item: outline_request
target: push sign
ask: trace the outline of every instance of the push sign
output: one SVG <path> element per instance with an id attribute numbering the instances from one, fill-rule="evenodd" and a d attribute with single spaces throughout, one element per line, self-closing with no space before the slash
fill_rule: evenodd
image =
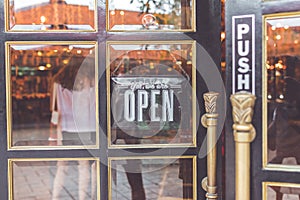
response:
<path id="1" fill-rule="evenodd" d="M 232 83 L 233 88 L 232 89 L 234 93 L 241 91 L 245 91 L 249 92 L 253 94 L 255 93 L 255 34 L 254 19 L 255 19 L 254 15 L 244 15 L 242 16 L 233 16 L 232 19 L 232 62 L 232 76 L 233 85 Z"/>

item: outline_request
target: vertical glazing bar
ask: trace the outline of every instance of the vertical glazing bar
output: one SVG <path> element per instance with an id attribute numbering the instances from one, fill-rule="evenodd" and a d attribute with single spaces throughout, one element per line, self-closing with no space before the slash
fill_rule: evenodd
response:
<path id="1" fill-rule="evenodd" d="M 255 129 L 252 124 L 253 110 L 255 102 L 256 97 L 252 94 L 247 92 L 240 92 L 233 94 L 230 98 L 232 106 L 233 123 L 233 131 L 235 143 L 235 157 L 236 177 L 235 186 L 236 190 L 235 199 L 238 200 L 250 200 L 250 143 L 255 139 L 256 133 Z"/>
<path id="2" fill-rule="evenodd" d="M 206 196 L 207 200 L 213 199 L 217 199 L 218 197 L 217 191 L 216 168 L 217 163 L 216 162 L 217 158 L 216 147 L 216 133 L 217 121 L 218 115 L 216 111 L 217 98 L 219 94 L 214 92 L 208 92 L 203 95 L 205 103 L 206 114 L 202 116 L 202 122 L 203 126 L 207 128 L 207 177 L 208 178 L 204 179 L 203 186 L 206 191 L 207 191 Z"/>

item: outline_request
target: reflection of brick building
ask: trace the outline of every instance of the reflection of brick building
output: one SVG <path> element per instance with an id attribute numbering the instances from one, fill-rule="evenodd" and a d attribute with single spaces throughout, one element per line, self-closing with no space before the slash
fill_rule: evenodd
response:
<path id="1" fill-rule="evenodd" d="M 76 5 L 66 4 L 64 1 L 52 0 L 48 3 L 44 3 L 33 6 L 26 7 L 13 11 L 14 19 L 14 23 L 20 25 L 42 24 L 49 25 L 66 25 L 70 24 L 75 25 L 89 25 L 94 27 L 94 9 L 89 9 L 89 6 L 83 5 Z"/>
<path id="2" fill-rule="evenodd" d="M 109 26 L 110 30 L 114 25 L 141 25 L 143 24 L 142 20 L 145 15 L 148 14 L 140 11 L 119 10 L 111 10 L 109 14 Z M 172 12 L 168 14 L 165 14 L 149 13 L 156 17 L 156 23 L 159 25 L 172 25 L 184 28 L 191 28 L 191 14 L 189 8 L 182 12 L 186 14 L 179 16 Z"/>
<path id="3" fill-rule="evenodd" d="M 121 10 L 114 10 L 109 12 L 109 28 L 111 28 L 115 25 L 128 24 L 137 25 L 141 25 L 142 23 L 142 19 L 145 14 L 140 12 L 135 11 Z"/>
<path id="4" fill-rule="evenodd" d="M 46 28 L 55 30 L 60 29 L 65 29 L 69 28 L 68 25 L 89 25 L 95 29 L 95 11 L 96 5 L 91 6 L 87 5 L 68 4 L 63 0 L 50 0 L 49 2 L 45 3 L 34 4 L 30 6 L 19 8 L 19 5 L 14 5 L 13 0 L 10 5 L 10 23 L 11 27 L 15 25 L 49 25 L 51 26 Z M 151 13 L 156 19 L 153 22 L 158 25 L 167 26 L 173 26 L 179 29 L 190 29 L 192 26 L 192 22 L 191 18 L 192 12 L 189 4 L 182 4 L 180 10 L 174 10 L 166 14 L 158 13 Z M 125 10 L 127 9 L 119 9 L 109 10 L 106 17 L 107 19 L 109 29 L 111 29 L 117 25 L 141 25 L 143 24 L 142 20 L 145 15 L 149 13 L 149 12 Z"/>

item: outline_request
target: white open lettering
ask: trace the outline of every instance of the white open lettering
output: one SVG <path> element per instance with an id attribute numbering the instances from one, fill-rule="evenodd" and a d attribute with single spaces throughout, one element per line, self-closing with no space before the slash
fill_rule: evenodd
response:
<path id="1" fill-rule="evenodd" d="M 131 90 L 127 90 L 126 92 L 125 90 L 124 97 L 124 118 L 128 121 L 134 121 L 135 117 L 135 95 L 133 91 Z"/>
<path id="2" fill-rule="evenodd" d="M 124 94 L 124 116 L 125 120 L 132 122 L 132 121 L 136 120 L 140 122 L 144 120 L 143 115 L 147 113 L 143 112 L 149 107 L 150 115 L 150 120 L 155 122 L 160 121 L 173 121 L 174 119 L 173 115 L 174 107 L 174 90 L 153 90 L 149 91 L 145 90 L 136 90 L 136 92 L 132 90 L 126 90 Z M 161 110 L 159 113 L 159 103 L 157 102 L 161 102 Z M 136 100 L 135 95 L 137 95 L 137 105 L 135 102 Z M 136 116 L 136 109 L 137 111 L 137 119 Z M 148 101 L 150 96 L 150 102 Z M 158 100 L 161 99 L 161 101 Z M 137 108 L 134 107 L 137 106 Z"/>
<path id="3" fill-rule="evenodd" d="M 158 90 L 151 90 L 151 106 L 150 115 L 151 121 L 160 121 L 160 117 L 157 117 L 156 114 L 156 110 L 158 107 L 158 103 L 156 103 L 157 96 L 156 98 L 156 96 L 160 94 L 160 91 Z"/>
<path id="4" fill-rule="evenodd" d="M 138 120 L 139 122 L 143 121 L 143 109 L 146 109 L 148 106 L 148 95 L 147 91 L 143 90 L 139 90 L 138 95 Z"/>
<path id="5" fill-rule="evenodd" d="M 167 115 L 168 117 L 168 121 L 173 121 L 173 90 L 170 90 L 170 97 L 168 92 L 167 90 L 163 90 L 162 95 L 162 119 L 163 121 L 167 121 Z"/>

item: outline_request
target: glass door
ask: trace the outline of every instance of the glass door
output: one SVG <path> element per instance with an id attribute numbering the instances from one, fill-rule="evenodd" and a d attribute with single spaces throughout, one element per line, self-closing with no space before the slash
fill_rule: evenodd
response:
<path id="1" fill-rule="evenodd" d="M 240 38 L 242 49 L 238 50 L 239 59 L 248 58 L 245 52 L 253 54 L 256 58 L 236 65 L 243 74 L 248 68 L 255 70 L 255 74 L 253 88 L 256 99 L 253 116 L 253 125 L 256 131 L 256 137 L 251 143 L 249 172 L 251 173 L 249 183 L 250 199 L 261 199 L 268 200 L 275 199 L 279 200 L 292 199 L 299 199 L 299 155 L 297 139 L 300 128 L 298 123 L 299 119 L 299 96 L 297 91 L 299 90 L 299 69 L 298 36 L 297 31 L 299 27 L 297 22 L 299 19 L 299 1 L 275 1 L 254 1 L 246 3 L 240 3 L 240 11 L 235 11 L 231 8 L 233 1 L 225 1 L 228 3 L 227 10 L 228 15 L 227 26 L 234 22 L 234 18 L 238 16 L 242 19 L 246 16 L 252 16 L 255 23 L 253 34 L 255 37 L 253 44 L 255 44 L 254 51 L 247 51 L 247 41 L 251 43 L 253 40 L 248 38 L 246 32 L 252 29 L 244 28 L 248 25 L 248 21 L 239 21 L 240 28 L 234 29 L 234 27 L 228 41 L 231 45 Z M 226 144 L 226 161 L 226 175 L 234 175 L 238 179 L 238 170 L 231 164 L 239 161 L 234 156 L 237 149 L 231 146 L 234 142 L 233 135 L 228 134 Z M 230 178 L 226 180 L 226 191 L 233 187 L 235 182 L 236 191 L 241 188 L 238 184 L 243 184 Z M 238 71 L 229 67 L 228 72 L 228 81 L 234 84 L 238 83 L 230 74 Z M 237 193 L 231 192 L 227 192 L 226 198 L 233 199 Z M 228 63 L 232 60 L 236 54 L 227 52 Z M 232 122 L 228 122 L 227 132 L 231 131 Z M 239 30 L 240 36 L 235 40 L 234 34 Z M 251 61 L 255 64 L 253 68 L 249 65 Z M 227 114 L 231 118 L 231 111 Z M 247 81 L 242 82 L 244 85 Z M 234 47 L 238 49 L 238 45 Z"/>
<path id="2" fill-rule="evenodd" d="M 192 0 L 157 1 L 123 0 L 90 0 L 85 2 L 69 0 L 51 0 L 26 2 L 19 0 L 6 0 L 0 6 L 3 19 L 0 23 L 1 35 L 1 64 L 0 89 L 1 118 L 0 157 L 1 179 L 0 188 L 1 198 L 13 200 L 34 199 L 79 199 L 135 200 L 152 199 L 205 199 L 205 192 L 201 186 L 202 179 L 206 177 L 206 130 L 200 123 L 199 117 L 205 114 L 203 94 L 210 91 L 220 92 L 220 99 L 224 98 L 223 90 L 223 81 L 220 74 L 220 21 L 221 3 L 199 2 Z M 221 177 L 221 144 L 217 143 L 217 150 L 219 157 L 215 158 L 218 162 L 218 195 L 222 196 Z M 211 83 L 211 74 L 218 79 Z M 223 127 L 219 126 L 218 131 L 219 137 Z"/>

